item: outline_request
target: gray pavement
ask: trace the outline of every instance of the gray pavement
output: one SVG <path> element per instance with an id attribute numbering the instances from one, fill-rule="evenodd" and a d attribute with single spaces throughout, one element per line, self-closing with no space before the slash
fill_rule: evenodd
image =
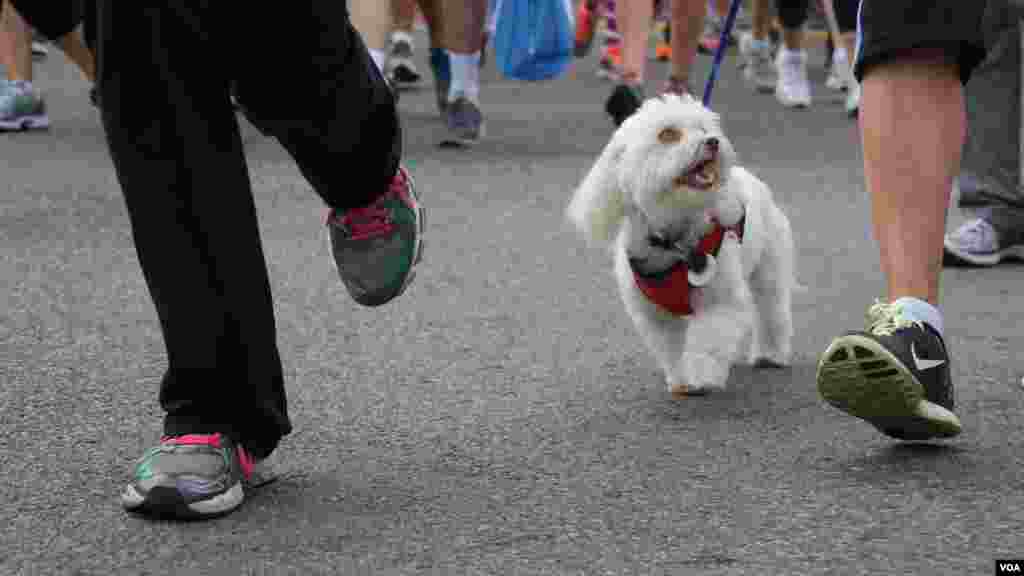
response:
<path id="1" fill-rule="evenodd" d="M 963 434 L 953 441 L 923 445 L 900 444 L 822 404 L 812 383 L 816 358 L 831 337 L 862 325 L 864 310 L 884 289 L 870 229 L 855 124 L 842 114 L 842 97 L 824 90 L 820 53 L 812 58 L 816 103 L 808 111 L 789 111 L 743 88 L 730 55 L 713 100 L 744 163 L 772 187 L 794 223 L 801 279 L 811 290 L 795 300 L 796 364 L 784 372 L 736 368 L 725 393 L 673 402 L 619 303 L 605 254 L 590 251 L 562 221 L 567 198 L 612 132 L 601 106 L 610 86 L 595 78 L 593 56 L 564 78 L 540 85 L 507 81 L 487 69 L 482 93 L 490 137 L 471 152 L 436 149 L 441 130 L 430 89 L 402 96 L 409 161 L 428 207 L 427 265 L 402 300 L 380 309 L 361 309 L 348 298 L 329 263 L 322 230 L 323 208 L 279 146 L 245 126 L 251 170 L 277 306 L 280 345 L 296 429 L 272 460 L 280 480 L 257 491 L 236 514 L 213 522 L 181 524 L 148 521 L 123 514 L 116 500 L 133 459 L 161 434 L 156 392 L 164 364 L 162 340 L 132 246 L 130 229 L 96 113 L 77 71 L 56 52 L 38 66 L 39 85 L 48 92 L 53 128 L 48 132 L 0 137 L 0 574 L 951 574 L 993 574 L 995 557 L 1024 557 L 1024 505 L 1021 330 L 1024 308 L 1010 294 L 1023 269 L 949 270 L 944 274 L 943 299 Z M 665 78 L 666 64 L 653 64 L 653 82 Z"/>

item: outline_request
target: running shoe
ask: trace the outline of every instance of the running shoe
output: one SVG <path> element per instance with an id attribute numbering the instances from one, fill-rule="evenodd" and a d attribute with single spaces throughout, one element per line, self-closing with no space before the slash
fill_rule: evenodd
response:
<path id="1" fill-rule="evenodd" d="M 385 65 L 385 74 L 391 84 L 398 90 L 412 89 L 418 87 L 422 80 L 422 76 L 417 69 L 414 60 L 414 46 L 412 36 L 404 31 L 395 31 L 391 36 L 388 55 Z"/>
<path id="2" fill-rule="evenodd" d="M 478 143 L 484 132 L 484 120 L 479 107 L 475 102 L 465 96 L 457 95 L 455 99 L 449 103 L 446 112 L 447 133 L 441 142 L 441 146 L 452 147 L 469 147 Z"/>
<path id="3" fill-rule="evenodd" d="M 238 508 L 244 500 L 244 484 L 252 475 L 256 463 L 245 449 L 223 434 L 192 434 L 163 438 L 158 445 L 146 451 L 139 459 L 133 469 L 132 478 L 121 494 L 121 503 L 126 510 L 153 516 L 176 519 L 199 519 L 223 515 Z"/>
<path id="4" fill-rule="evenodd" d="M 1024 260 L 1024 244 L 1003 242 L 994 226 L 984 218 L 975 218 L 964 223 L 954 231 L 944 237 L 944 264 L 948 266 L 964 266 L 987 267 L 995 266 L 1006 260 Z"/>
<path id="5" fill-rule="evenodd" d="M 929 324 L 908 318 L 899 304 L 877 302 L 868 310 L 866 330 L 849 332 L 833 340 L 819 360 L 816 377 L 818 391 L 826 402 L 844 412 L 869 422 L 885 435 L 902 440 L 923 440 L 954 437 L 962 431 L 961 422 L 954 413 L 954 393 L 950 373 L 950 358 L 942 337 Z"/>
<path id="6" fill-rule="evenodd" d="M 424 211 L 417 196 L 412 178 L 404 168 L 400 167 L 394 177 L 389 190 L 370 205 L 341 212 L 332 209 L 328 214 L 327 225 L 329 244 L 337 270 L 346 288 L 356 302 L 365 306 L 378 306 L 389 302 L 403 293 L 413 280 L 416 266 L 422 259 L 422 238 L 424 230 Z"/>
<path id="7" fill-rule="evenodd" d="M 42 130 L 49 128 L 49 120 L 44 99 L 29 82 L 0 80 L 0 132 L 11 131 Z"/>

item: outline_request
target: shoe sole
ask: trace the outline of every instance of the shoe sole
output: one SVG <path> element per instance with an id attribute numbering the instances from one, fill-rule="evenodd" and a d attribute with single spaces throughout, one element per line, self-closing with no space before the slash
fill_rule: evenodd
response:
<path id="1" fill-rule="evenodd" d="M 476 138 L 468 138 L 455 135 L 446 135 L 439 143 L 439 147 L 444 148 L 454 148 L 465 149 L 473 147 L 481 141 L 485 135 L 485 124 L 481 123 Z"/>
<path id="2" fill-rule="evenodd" d="M 162 519 L 193 520 L 215 518 L 230 513 L 239 507 L 244 500 L 244 491 L 241 483 L 237 483 L 225 492 L 210 499 L 189 503 L 184 501 L 177 489 L 170 487 L 158 486 L 153 488 L 144 496 L 138 493 L 132 485 L 127 486 L 122 496 L 122 505 L 128 512 Z"/>
<path id="3" fill-rule="evenodd" d="M 412 68 L 403 63 L 399 63 L 394 65 L 388 66 L 387 73 L 388 80 L 396 90 L 407 91 L 418 90 L 424 83 L 423 76 Z"/>
<path id="4" fill-rule="evenodd" d="M 50 123 L 48 117 L 35 115 L 37 116 L 27 116 L 18 118 L 14 120 L 0 120 L 0 132 L 17 132 L 35 130 L 44 130 L 49 128 Z"/>
<path id="5" fill-rule="evenodd" d="M 947 266 L 960 267 L 990 267 L 995 266 L 1006 260 L 1015 260 L 1020 261 L 1024 260 L 1024 246 L 1012 246 L 991 254 L 976 255 L 962 250 L 947 240 L 944 243 L 944 253 L 943 264 Z"/>
<path id="6" fill-rule="evenodd" d="M 788 100 L 781 98 L 777 96 L 777 100 L 783 107 L 791 109 L 806 109 L 810 107 L 812 103 L 805 101 L 798 101 Z"/>
<path id="7" fill-rule="evenodd" d="M 963 430 L 958 417 L 950 411 L 925 399 L 924 387 L 893 354 L 872 339 L 854 334 L 838 338 L 826 349 L 817 368 L 816 380 L 819 393 L 827 403 L 846 413 L 869 422 L 884 434 L 903 440 L 925 440 L 935 438 L 948 438 L 958 435 Z"/>

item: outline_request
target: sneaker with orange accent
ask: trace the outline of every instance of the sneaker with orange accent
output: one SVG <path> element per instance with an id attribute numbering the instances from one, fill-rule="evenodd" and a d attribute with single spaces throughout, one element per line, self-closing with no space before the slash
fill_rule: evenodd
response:
<path id="1" fill-rule="evenodd" d="M 399 296 L 413 280 L 415 267 L 422 259 L 422 239 L 424 228 L 424 212 L 416 193 L 412 178 L 404 168 L 399 167 L 387 192 L 368 206 L 342 212 L 330 210 L 327 220 L 329 243 L 339 275 L 351 296 L 360 304 L 366 306 L 380 306 Z"/>
<path id="2" fill-rule="evenodd" d="M 243 484 L 251 477 L 256 463 L 244 448 L 222 434 L 189 434 L 163 438 L 158 445 L 146 451 L 136 463 L 131 480 L 121 495 L 121 504 L 128 511 L 169 519 L 199 519 L 218 516 L 228 513 L 240 506 L 244 498 Z"/>
<path id="3" fill-rule="evenodd" d="M 655 56 L 657 61 L 670 61 L 672 57 L 671 38 L 671 30 L 670 23 L 666 22 L 662 22 L 658 24 L 658 39 L 655 46 Z"/>
<path id="4" fill-rule="evenodd" d="M 585 57 L 590 51 L 595 34 L 596 26 L 596 2 L 593 0 L 581 0 L 577 9 L 576 20 L 575 40 L 574 55 L 579 58 Z"/>
<path id="5" fill-rule="evenodd" d="M 617 80 L 621 77 L 622 63 L 622 58 L 620 45 L 616 43 L 614 44 L 609 43 L 605 45 L 602 51 L 602 55 L 598 65 L 597 76 L 604 79 L 611 80 Z"/>

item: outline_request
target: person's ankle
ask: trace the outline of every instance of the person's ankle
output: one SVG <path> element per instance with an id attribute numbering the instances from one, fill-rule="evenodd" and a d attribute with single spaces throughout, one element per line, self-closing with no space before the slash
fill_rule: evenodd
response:
<path id="1" fill-rule="evenodd" d="M 938 308 L 926 300 L 916 297 L 906 296 L 894 299 L 892 303 L 899 306 L 901 310 L 901 315 L 910 320 L 927 323 L 936 333 L 944 337 L 944 328 L 942 315 Z"/>
<path id="2" fill-rule="evenodd" d="M 620 76 L 621 83 L 632 87 L 637 87 L 643 85 L 644 80 L 640 73 L 636 71 L 628 71 L 624 70 Z"/>

